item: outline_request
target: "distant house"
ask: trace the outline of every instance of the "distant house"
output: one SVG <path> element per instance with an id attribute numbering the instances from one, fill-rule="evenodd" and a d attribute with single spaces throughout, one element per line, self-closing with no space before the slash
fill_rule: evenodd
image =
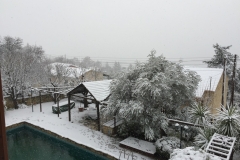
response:
<path id="1" fill-rule="evenodd" d="M 104 80 L 103 73 L 96 68 L 91 68 L 85 69 L 87 68 L 81 68 L 75 65 L 71 64 L 64 63 L 60 63 L 56 62 L 57 63 L 52 63 L 49 65 L 49 69 L 52 76 L 53 81 L 57 79 L 57 78 L 60 79 L 60 78 L 65 82 L 72 81 L 70 82 L 75 82 L 74 86 L 75 85 L 79 84 L 79 82 L 84 82 L 93 81 Z"/>
<path id="2" fill-rule="evenodd" d="M 217 109 L 220 109 L 220 107 L 222 103 L 222 97 L 223 77 L 223 69 L 215 68 L 197 68 L 191 67 L 193 68 L 187 67 L 184 68 L 187 70 L 194 71 L 200 76 L 201 80 L 198 85 L 196 92 L 196 99 L 201 103 L 210 107 L 212 115 L 217 113 Z M 229 77 L 225 76 L 224 89 L 224 106 L 226 106 L 227 95 L 228 89 L 228 78 Z"/>
<path id="3" fill-rule="evenodd" d="M 89 68 L 91 69 L 86 69 L 84 73 L 83 74 L 84 77 L 83 78 L 85 82 L 94 81 L 100 81 L 105 79 L 104 76 L 104 74 L 100 71 L 98 70 L 100 69 L 94 68 Z"/>

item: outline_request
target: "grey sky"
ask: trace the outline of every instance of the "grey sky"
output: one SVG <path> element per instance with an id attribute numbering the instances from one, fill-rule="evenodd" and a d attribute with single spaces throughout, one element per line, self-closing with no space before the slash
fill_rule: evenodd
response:
<path id="1" fill-rule="evenodd" d="M 1 0 L 0 5 L 0 37 L 8 36 L 19 37 L 23 39 L 25 43 L 41 45 L 45 51 L 45 53 L 53 56 L 62 55 L 81 58 L 87 56 L 94 57 L 104 61 L 112 61 L 118 58 L 147 58 L 147 56 L 153 48 L 157 50 L 158 55 L 162 54 L 168 58 L 212 57 L 214 53 L 212 45 L 218 43 L 223 46 L 230 45 L 234 45 L 229 52 L 236 54 L 240 54 L 240 0 L 233 0 L 155 0 L 72 0 Z"/>

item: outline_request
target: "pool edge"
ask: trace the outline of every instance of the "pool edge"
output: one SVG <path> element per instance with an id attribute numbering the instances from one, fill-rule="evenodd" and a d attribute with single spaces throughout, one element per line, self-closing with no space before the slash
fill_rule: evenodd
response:
<path id="1" fill-rule="evenodd" d="M 62 141 L 68 143 L 72 144 L 76 146 L 84 149 L 89 150 L 94 153 L 98 154 L 107 158 L 111 160 L 117 160 L 117 158 L 110 155 L 101 151 L 99 151 L 87 146 L 76 142 L 68 138 L 62 137 L 62 136 L 51 131 L 32 124 L 28 122 L 24 121 L 24 122 L 17 123 L 12 125 L 10 125 L 6 127 L 6 131 L 8 132 L 17 128 L 24 127 L 30 127 L 30 128 L 35 130 L 39 132 L 39 130 L 44 134 L 51 136 L 53 138 L 57 138 Z"/>

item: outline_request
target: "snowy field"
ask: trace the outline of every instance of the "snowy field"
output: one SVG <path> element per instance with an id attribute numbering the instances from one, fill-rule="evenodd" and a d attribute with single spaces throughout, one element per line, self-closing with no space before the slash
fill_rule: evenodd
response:
<path id="1" fill-rule="evenodd" d="M 78 143 L 92 148 L 98 151 L 100 151 L 112 156 L 118 159 L 120 155 L 120 151 L 123 151 L 123 148 L 119 147 L 119 141 L 100 132 L 91 129 L 87 127 L 82 124 L 82 118 L 87 114 L 94 116 L 96 113 L 95 104 L 90 104 L 89 110 L 85 110 L 84 112 L 78 112 L 79 103 L 76 104 L 76 107 L 71 110 L 71 116 L 72 120 L 70 123 L 68 120 L 68 113 L 67 111 L 60 114 L 59 117 L 55 114 L 52 113 L 52 108 L 53 102 L 49 102 L 45 103 L 42 103 L 42 112 L 40 112 L 40 104 L 34 105 L 34 112 L 32 112 L 32 107 L 23 108 L 16 110 L 12 110 L 6 111 L 5 115 L 6 123 L 6 127 L 20 122 L 27 122 L 45 129 L 70 139 Z M 148 160 L 153 159 L 143 155 L 133 152 L 135 159 L 140 160 Z M 128 150 L 126 150 L 126 154 L 133 154 Z M 122 154 L 120 159 L 124 159 Z"/>

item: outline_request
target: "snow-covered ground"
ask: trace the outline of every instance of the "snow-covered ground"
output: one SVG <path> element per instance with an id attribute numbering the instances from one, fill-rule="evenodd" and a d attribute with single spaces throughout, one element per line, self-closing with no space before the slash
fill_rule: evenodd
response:
<path id="1" fill-rule="evenodd" d="M 171 155 L 171 156 L 170 160 L 221 160 L 221 158 L 216 156 L 214 156 L 207 154 L 205 151 L 201 150 L 195 151 L 194 147 L 187 147 L 184 149 L 175 149 Z"/>
<path id="2" fill-rule="evenodd" d="M 71 110 L 72 120 L 70 123 L 68 120 L 68 112 L 61 113 L 59 117 L 55 114 L 52 113 L 52 108 L 53 102 L 42 103 L 42 112 L 40 112 L 40 108 L 39 104 L 34 105 L 34 113 L 31 107 L 23 108 L 16 110 L 10 110 L 6 111 L 5 115 L 6 123 L 6 127 L 17 123 L 24 122 L 24 121 L 40 127 L 70 139 L 80 144 L 90 147 L 94 149 L 108 154 L 118 159 L 121 151 L 123 151 L 123 148 L 119 147 L 119 141 L 116 139 L 108 136 L 100 132 L 91 129 L 83 125 L 82 118 L 87 114 L 92 116 L 90 117 L 96 117 L 96 113 L 95 104 L 90 104 L 89 109 L 82 112 L 78 112 L 78 107 L 80 104 L 76 102 L 76 107 Z M 147 157 L 143 155 L 133 152 L 135 159 L 140 160 L 151 160 L 152 158 Z M 240 153 L 234 155 L 234 160 L 238 160 Z M 126 154 L 131 154 L 133 153 L 126 149 Z M 122 152 L 121 159 L 124 159 Z M 126 155 L 126 160 L 128 157 Z"/>
<path id="3" fill-rule="evenodd" d="M 118 159 L 120 154 L 120 151 L 124 149 L 119 146 L 119 141 L 100 132 L 91 129 L 85 126 L 81 123 L 83 118 L 87 113 L 93 116 L 96 115 L 96 111 L 94 108 L 95 104 L 90 104 L 89 110 L 85 110 L 84 112 L 78 112 L 79 103 L 76 104 L 76 107 L 71 110 L 71 116 L 72 120 L 70 123 L 68 120 L 68 112 L 61 113 L 59 117 L 55 114 L 52 113 L 52 108 L 53 102 L 42 103 L 42 112 L 40 112 L 40 104 L 34 105 L 34 113 L 31 107 L 24 108 L 16 110 L 12 110 L 6 111 L 5 115 L 6 123 L 6 127 L 20 122 L 27 122 L 45 129 L 70 139 L 80 144 L 90 147 L 94 149 L 108 154 Z M 133 152 L 135 159 L 140 160 L 148 160 L 153 159 L 143 155 Z M 133 153 L 126 149 L 126 154 L 131 154 Z M 124 159 L 122 154 L 120 159 Z"/>

